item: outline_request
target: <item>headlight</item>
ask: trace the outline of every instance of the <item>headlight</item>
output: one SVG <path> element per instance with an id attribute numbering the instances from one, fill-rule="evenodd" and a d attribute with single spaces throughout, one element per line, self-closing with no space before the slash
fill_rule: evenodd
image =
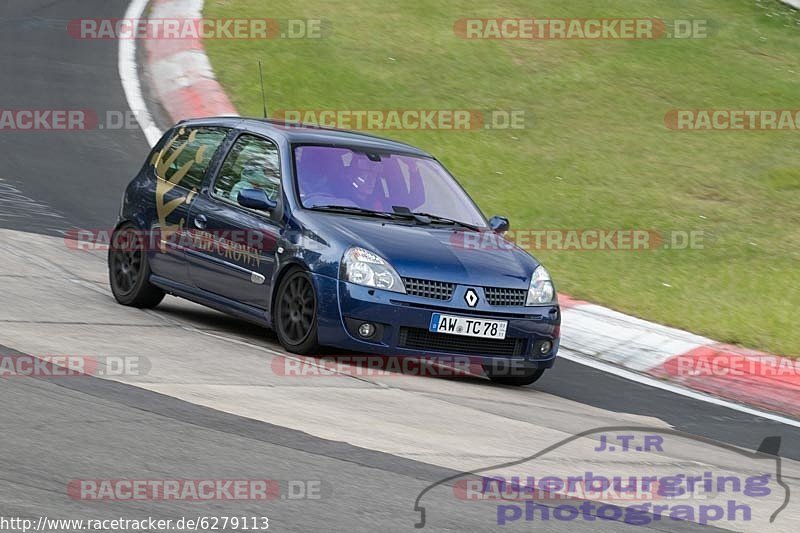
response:
<path id="1" fill-rule="evenodd" d="M 549 274 L 545 268 L 541 265 L 534 271 L 528 291 L 525 306 L 531 306 L 553 303 L 555 299 L 555 290 Z"/>
<path id="2" fill-rule="evenodd" d="M 351 247 L 345 252 L 342 262 L 342 278 L 346 281 L 356 284 L 397 292 L 406 293 L 402 280 L 392 266 L 381 257 L 367 250 L 357 247 Z"/>

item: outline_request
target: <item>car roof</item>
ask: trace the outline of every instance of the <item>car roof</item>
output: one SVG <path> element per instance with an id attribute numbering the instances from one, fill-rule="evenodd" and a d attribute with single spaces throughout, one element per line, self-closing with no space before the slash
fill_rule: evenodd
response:
<path id="1" fill-rule="evenodd" d="M 430 154 L 411 145 L 404 143 L 364 133 L 295 123 L 290 123 L 274 120 L 243 117 L 209 117 L 182 121 L 179 125 L 212 125 L 235 128 L 267 136 L 276 140 L 283 140 L 291 144 L 315 144 L 352 146 L 383 151 L 382 150 L 432 158 Z"/>

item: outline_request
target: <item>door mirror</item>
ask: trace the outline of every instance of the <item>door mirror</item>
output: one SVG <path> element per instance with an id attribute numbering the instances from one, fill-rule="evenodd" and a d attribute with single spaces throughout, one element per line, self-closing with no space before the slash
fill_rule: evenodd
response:
<path id="1" fill-rule="evenodd" d="M 489 221 L 490 228 L 496 233 L 501 234 L 506 232 L 509 230 L 510 226 L 509 220 L 507 218 L 499 216 L 493 216 Z"/>
<path id="2" fill-rule="evenodd" d="M 270 199 L 265 191 L 261 189 L 243 189 L 238 193 L 237 200 L 238 204 L 244 207 L 257 210 L 268 211 L 277 207 L 277 202 Z"/>

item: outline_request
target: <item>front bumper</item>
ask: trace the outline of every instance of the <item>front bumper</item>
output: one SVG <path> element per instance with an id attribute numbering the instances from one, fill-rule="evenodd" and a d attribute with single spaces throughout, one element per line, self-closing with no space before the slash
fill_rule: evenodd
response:
<path id="1" fill-rule="evenodd" d="M 465 292 L 470 286 L 458 285 L 449 301 L 444 301 L 374 289 L 345 282 L 338 279 L 312 274 L 318 297 L 318 334 L 320 344 L 357 352 L 393 356 L 422 357 L 428 358 L 467 357 L 482 364 L 496 364 L 501 361 L 513 362 L 516 367 L 537 368 L 550 368 L 553 364 L 559 347 L 560 311 L 558 305 L 535 307 L 513 306 L 488 306 L 482 287 L 472 286 L 480 296 L 479 304 L 472 308 L 468 307 L 463 298 Z M 427 333 L 434 312 L 489 319 L 508 321 L 506 341 L 499 341 L 437 333 Z M 376 335 L 368 341 L 358 336 L 357 328 L 363 321 L 379 325 Z M 546 354 L 539 353 L 541 344 L 548 340 L 553 346 Z"/>

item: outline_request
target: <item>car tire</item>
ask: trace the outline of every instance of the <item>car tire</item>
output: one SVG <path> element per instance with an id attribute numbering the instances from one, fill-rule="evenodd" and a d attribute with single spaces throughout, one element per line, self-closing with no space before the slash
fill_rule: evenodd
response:
<path id="1" fill-rule="evenodd" d="M 277 290 L 275 302 L 273 307 L 275 332 L 281 345 L 287 350 L 294 353 L 307 355 L 317 353 L 320 347 L 318 341 L 317 298 L 313 283 L 310 276 L 306 271 L 299 268 L 295 268 L 283 276 Z"/>
<path id="2" fill-rule="evenodd" d="M 546 369 L 531 369 L 520 375 L 508 376 L 508 371 L 502 372 L 495 371 L 487 365 L 484 365 L 484 371 L 486 375 L 492 382 L 504 385 L 517 386 L 524 386 L 529 385 L 537 381 L 544 373 Z"/>
<path id="3" fill-rule="evenodd" d="M 108 257 L 109 281 L 112 293 L 117 302 L 123 305 L 139 308 L 151 308 L 157 306 L 163 299 L 165 295 L 164 291 L 151 284 L 149 280 L 151 272 L 149 267 L 147 251 L 143 241 L 141 232 L 132 224 L 124 224 L 115 230 L 112 234 Z"/>

